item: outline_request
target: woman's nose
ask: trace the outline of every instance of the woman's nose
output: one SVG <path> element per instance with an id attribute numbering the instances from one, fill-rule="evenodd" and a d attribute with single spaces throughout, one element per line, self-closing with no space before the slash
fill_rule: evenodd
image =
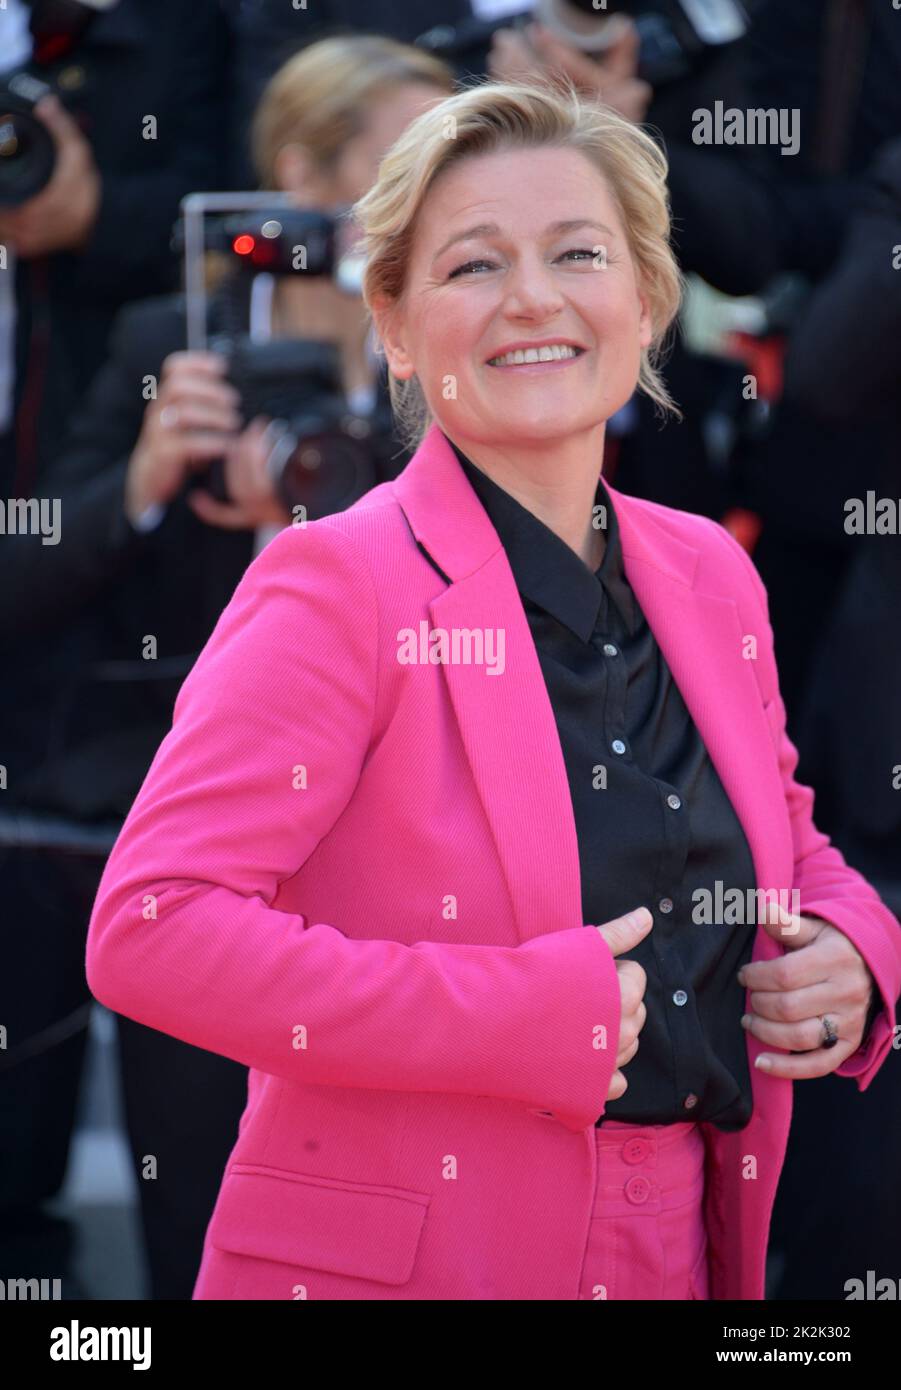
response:
<path id="1" fill-rule="evenodd" d="M 537 318 L 545 318 L 555 313 L 562 307 L 564 300 L 551 268 L 540 262 L 522 262 L 510 270 L 505 281 L 505 311 L 510 314 L 520 316 L 524 314 Z"/>

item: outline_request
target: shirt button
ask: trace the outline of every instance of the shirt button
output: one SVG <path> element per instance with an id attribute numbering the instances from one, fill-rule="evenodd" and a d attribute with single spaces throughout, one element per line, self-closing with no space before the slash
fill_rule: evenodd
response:
<path id="1" fill-rule="evenodd" d="M 627 1198 L 632 1204 L 644 1204 L 648 1199 L 651 1188 L 649 1181 L 645 1178 L 640 1176 L 636 1176 L 629 1179 L 625 1184 L 624 1191 Z"/>
<path id="2" fill-rule="evenodd" d="M 609 657 L 617 656 L 618 652 L 617 646 L 611 643 L 605 643 L 603 647 L 603 653 Z"/>
<path id="3" fill-rule="evenodd" d="M 698 1104 L 698 1097 L 693 1093 L 689 1093 L 685 1098 L 683 1102 L 683 1107 L 686 1109 L 692 1109 Z"/>
<path id="4" fill-rule="evenodd" d="M 643 1162 L 647 1157 L 651 1147 L 647 1140 L 639 1138 L 627 1141 L 624 1145 L 622 1151 L 622 1156 L 625 1162 L 633 1165 Z"/>
<path id="5" fill-rule="evenodd" d="M 684 990 L 680 989 L 675 991 L 672 997 L 674 1003 L 678 1006 L 682 1006 L 687 1002 L 688 996 Z"/>
<path id="6" fill-rule="evenodd" d="M 623 754 L 626 750 L 626 745 L 621 739 L 614 739 L 611 746 L 614 752 L 618 754 Z"/>
<path id="7" fill-rule="evenodd" d="M 682 804 L 680 797 L 674 794 L 667 795 L 667 804 L 671 809 L 676 810 L 680 808 Z"/>
<path id="8" fill-rule="evenodd" d="M 660 911 L 667 914 L 671 912 L 673 908 L 673 902 L 670 898 L 666 897 L 659 901 L 658 906 Z"/>

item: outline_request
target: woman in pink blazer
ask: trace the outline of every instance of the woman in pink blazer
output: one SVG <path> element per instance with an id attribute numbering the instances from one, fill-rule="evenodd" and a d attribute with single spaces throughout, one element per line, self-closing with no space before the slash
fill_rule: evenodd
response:
<path id="1" fill-rule="evenodd" d="M 366 292 L 390 365 L 395 403 L 419 448 L 403 472 L 343 513 L 282 532 L 251 565 L 179 696 L 173 721 L 111 856 L 97 897 L 86 954 L 90 988 L 109 1008 L 250 1067 L 247 1104 L 208 1231 L 195 1298 L 451 1299 L 762 1298 L 769 1218 L 789 1130 L 793 1082 L 836 1071 L 866 1088 L 891 1046 L 901 975 L 901 929 L 878 897 L 812 824 L 812 792 L 792 780 L 797 754 L 786 736 L 764 588 L 743 549 L 713 521 L 625 496 L 608 485 L 630 584 L 748 839 L 759 889 L 797 897 L 793 914 L 758 928 L 745 978 L 753 1115 L 731 1133 L 710 1124 L 596 1126 L 608 1102 L 624 1094 L 646 1016 L 643 968 L 627 958 L 654 921 L 647 911 L 596 925 L 581 921 L 579 846 L 559 736 L 525 613 L 504 548 L 451 443 L 597 569 L 606 542 L 593 517 L 607 419 L 639 388 L 668 403 L 653 357 L 678 307 L 679 278 L 669 249 L 664 157 L 645 133 L 607 111 L 540 87 L 481 83 L 424 112 L 392 148 L 358 211 L 369 255 Z M 564 351 L 507 353 L 529 343 Z M 677 1206 L 682 1226 L 662 1224 Z"/>

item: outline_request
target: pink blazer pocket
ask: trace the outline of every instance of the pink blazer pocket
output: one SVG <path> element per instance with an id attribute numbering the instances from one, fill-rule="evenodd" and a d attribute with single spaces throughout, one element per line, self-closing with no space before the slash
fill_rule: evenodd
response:
<path id="1" fill-rule="evenodd" d="M 210 1243 L 222 1251 L 396 1285 L 407 1283 L 411 1276 L 422 1229 L 431 1198 L 428 1194 L 305 1175 L 256 1165 L 235 1164 L 228 1170 L 209 1229 Z"/>

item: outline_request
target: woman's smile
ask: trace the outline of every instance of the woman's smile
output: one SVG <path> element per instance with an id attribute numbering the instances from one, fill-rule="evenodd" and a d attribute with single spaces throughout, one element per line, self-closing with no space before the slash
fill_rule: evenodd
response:
<path id="1" fill-rule="evenodd" d="M 520 351 L 502 358 L 489 360 L 486 365 L 495 371 L 517 375 L 532 375 L 567 369 L 572 367 L 588 355 L 586 349 L 576 348 L 568 355 L 550 357 L 544 360 L 525 360 L 525 358 L 534 359 L 534 350 L 527 352 Z"/>

